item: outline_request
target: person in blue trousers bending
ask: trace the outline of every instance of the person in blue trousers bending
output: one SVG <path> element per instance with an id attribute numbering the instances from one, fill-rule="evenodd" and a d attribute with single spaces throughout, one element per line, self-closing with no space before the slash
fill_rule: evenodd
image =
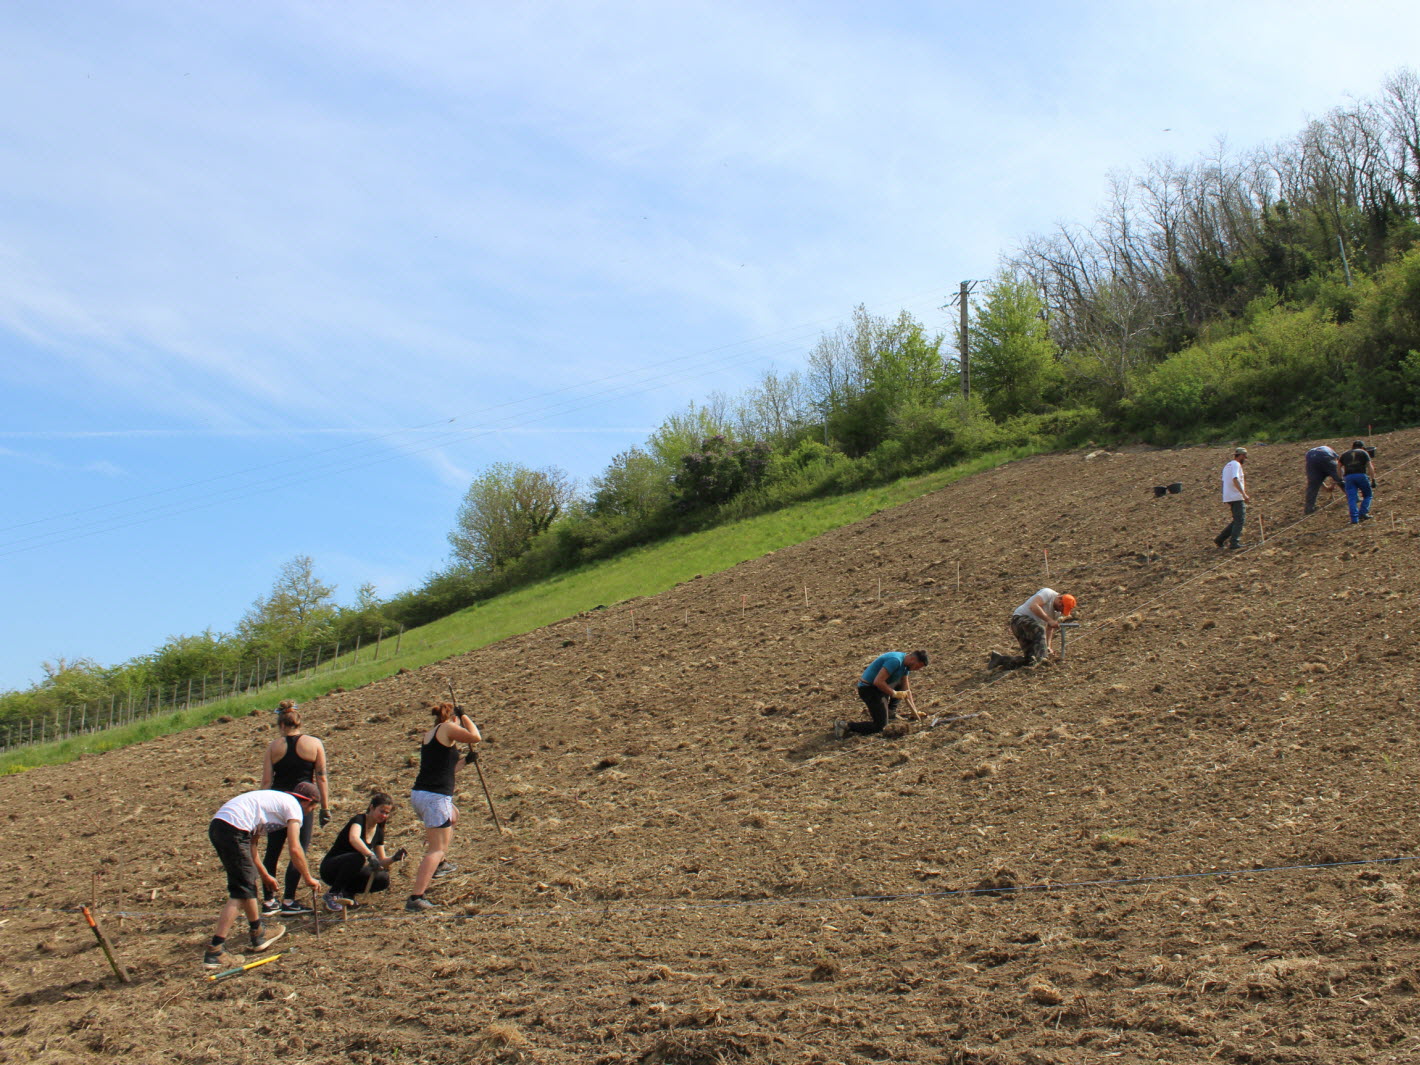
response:
<path id="1" fill-rule="evenodd" d="M 1340 456 L 1339 463 L 1345 475 L 1344 486 L 1348 503 L 1351 523 L 1356 524 L 1370 519 L 1369 512 L 1373 493 L 1375 466 L 1371 452 L 1361 440 L 1355 440 L 1351 449 Z"/>

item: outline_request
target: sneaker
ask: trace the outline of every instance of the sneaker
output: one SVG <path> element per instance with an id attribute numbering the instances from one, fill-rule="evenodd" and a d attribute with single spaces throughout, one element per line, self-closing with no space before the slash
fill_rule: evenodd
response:
<path id="1" fill-rule="evenodd" d="M 275 925 L 261 932 L 251 933 L 249 951 L 260 952 L 265 950 L 287 933 L 285 925 Z"/>
<path id="2" fill-rule="evenodd" d="M 837 740 L 842 740 L 848 731 L 846 719 L 837 719 L 834 723 L 833 728 L 834 738 Z"/>
<path id="3" fill-rule="evenodd" d="M 278 913 L 281 908 L 281 902 L 274 897 L 263 900 L 261 909 L 263 914 L 269 915 Z"/>
<path id="4" fill-rule="evenodd" d="M 240 960 L 226 953 L 222 948 L 214 948 L 208 947 L 205 952 L 203 958 L 203 965 L 204 969 L 211 971 L 235 967 L 240 964 Z"/>
<path id="5" fill-rule="evenodd" d="M 322 900 L 327 911 L 333 913 L 339 913 L 343 911 L 347 905 L 353 905 L 352 901 L 332 891 L 326 893 L 322 896 Z"/>
<path id="6" fill-rule="evenodd" d="M 407 899 L 405 906 L 406 912 L 417 914 L 422 914 L 435 908 L 434 904 L 422 896 L 413 896 Z"/>
<path id="7" fill-rule="evenodd" d="M 1372 515 L 1368 514 L 1360 514 L 1358 520 L 1363 522 L 1371 520 Z"/>
<path id="8" fill-rule="evenodd" d="M 282 916 L 297 916 L 313 913 L 313 908 L 298 901 L 285 900 L 280 903 L 279 911 Z"/>
<path id="9" fill-rule="evenodd" d="M 433 873 L 433 877 L 437 878 L 457 872 L 459 867 L 454 863 L 447 861 L 442 861 Z"/>

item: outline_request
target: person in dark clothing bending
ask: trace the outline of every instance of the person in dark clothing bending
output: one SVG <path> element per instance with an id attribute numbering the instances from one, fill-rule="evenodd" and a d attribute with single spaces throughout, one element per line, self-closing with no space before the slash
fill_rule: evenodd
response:
<path id="1" fill-rule="evenodd" d="M 324 898 L 327 909 L 334 912 L 359 905 L 358 896 L 362 893 L 372 893 L 387 890 L 390 883 L 389 868 L 404 856 L 402 848 L 394 857 L 387 857 L 384 850 L 384 835 L 385 825 L 394 808 L 394 801 L 388 794 L 377 792 L 371 796 L 368 808 L 364 813 L 355 815 L 338 834 L 320 865 L 320 876 L 330 889 Z"/>
<path id="2" fill-rule="evenodd" d="M 868 709 L 872 720 L 866 722 L 837 720 L 834 725 L 835 738 L 841 739 L 848 733 L 867 735 L 881 733 L 893 715 L 900 699 L 906 698 L 916 714 L 915 705 L 911 700 L 909 673 L 925 667 L 929 662 L 926 651 L 918 650 L 910 653 L 888 652 L 877 657 L 863 672 L 858 682 L 857 693 Z"/>
<path id="3" fill-rule="evenodd" d="M 1367 448 L 1363 441 L 1355 440 L 1351 449 L 1341 455 L 1338 461 L 1345 474 L 1344 486 L 1348 502 L 1351 523 L 1355 524 L 1370 519 L 1369 513 L 1373 492 L 1375 468 L 1372 448 Z M 1361 499 L 1358 507 L 1358 495 Z"/>
<path id="4" fill-rule="evenodd" d="M 1332 448 L 1325 444 L 1306 451 L 1305 464 L 1307 482 L 1304 514 L 1311 514 L 1317 509 L 1316 502 L 1319 490 L 1329 479 L 1337 487 L 1344 487 L 1337 454 Z M 1328 492 L 1332 491 L 1332 485 L 1327 484 Z"/>

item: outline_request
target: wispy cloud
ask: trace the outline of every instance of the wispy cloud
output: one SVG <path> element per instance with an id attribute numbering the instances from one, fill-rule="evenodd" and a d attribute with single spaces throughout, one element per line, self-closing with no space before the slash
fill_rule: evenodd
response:
<path id="1" fill-rule="evenodd" d="M 1231 80 L 1277 77 L 1253 44 L 1259 37 L 1314 52 L 1319 5 L 1262 5 L 1254 12 L 1210 2 L 1184 12 L 1102 2 L 1077 10 L 941 10 L 930 5 L 828 6 L 826 11 L 734 3 L 454 6 L 403 7 L 353 2 L 334 20 L 326 8 L 272 3 L 209 7 L 201 20 L 173 20 L 170 7 L 136 2 L 97 4 L 82 28 L 44 8 L 6 20 L 11 58 L 0 84 L 28 105 L 7 111 L 0 151 L 10 195 L 0 213 L 0 326 L 70 370 L 74 387 L 104 388 L 142 407 L 233 432 L 289 419 L 353 425 L 465 406 L 473 393 L 522 392 L 552 377 L 572 384 L 669 346 L 693 348 L 705 331 L 740 336 L 797 317 L 901 300 L 930 318 L 958 276 L 979 276 L 1012 239 L 1094 194 L 1105 170 L 1169 147 L 1161 129 L 1208 102 L 1237 99 Z M 698 395 L 701 373 L 687 366 L 675 392 Z M 22 363 L 4 372 L 33 384 L 48 371 Z M 1192 69 L 1208 62 L 1230 73 L 1212 87 Z M 1360 34 L 1364 19 L 1331 19 L 1335 35 Z M 1397 32 L 1416 19 L 1385 3 Z M 1213 16 L 1226 10 L 1233 32 L 1219 37 Z"/>
<path id="2" fill-rule="evenodd" d="M 50 454 L 16 450 L 11 448 L 0 446 L 0 458 L 10 459 L 29 465 L 56 471 L 87 473 L 97 474 L 106 478 L 120 478 L 128 476 L 128 472 L 121 466 L 113 462 L 105 460 L 74 462 L 61 459 Z"/>

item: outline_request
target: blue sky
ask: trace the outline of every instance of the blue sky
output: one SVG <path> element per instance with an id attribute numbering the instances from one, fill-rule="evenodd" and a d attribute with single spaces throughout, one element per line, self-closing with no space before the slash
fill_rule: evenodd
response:
<path id="1" fill-rule="evenodd" d="M 1224 142 L 1237 150 L 1294 136 L 1309 118 L 1378 90 L 1385 74 L 1413 61 L 1420 21 L 1412 3 L 1104 3 L 1048 4 L 716 2 L 184 4 L 91 1 L 0 6 L 0 87 L 8 103 L 0 120 L 0 577 L 6 587 L 0 689 L 28 686 L 59 656 L 119 663 L 182 633 L 229 630 L 292 556 L 308 554 L 345 603 L 365 580 L 387 595 L 414 585 L 447 559 L 446 535 L 468 480 L 496 460 L 559 465 L 584 482 L 673 411 L 716 390 L 738 392 L 769 368 L 790 369 L 859 302 L 884 315 L 906 308 L 940 331 L 958 280 L 990 276 L 1002 254 L 1031 233 L 1093 218 L 1110 174 L 1167 154 L 1188 161 Z"/>

